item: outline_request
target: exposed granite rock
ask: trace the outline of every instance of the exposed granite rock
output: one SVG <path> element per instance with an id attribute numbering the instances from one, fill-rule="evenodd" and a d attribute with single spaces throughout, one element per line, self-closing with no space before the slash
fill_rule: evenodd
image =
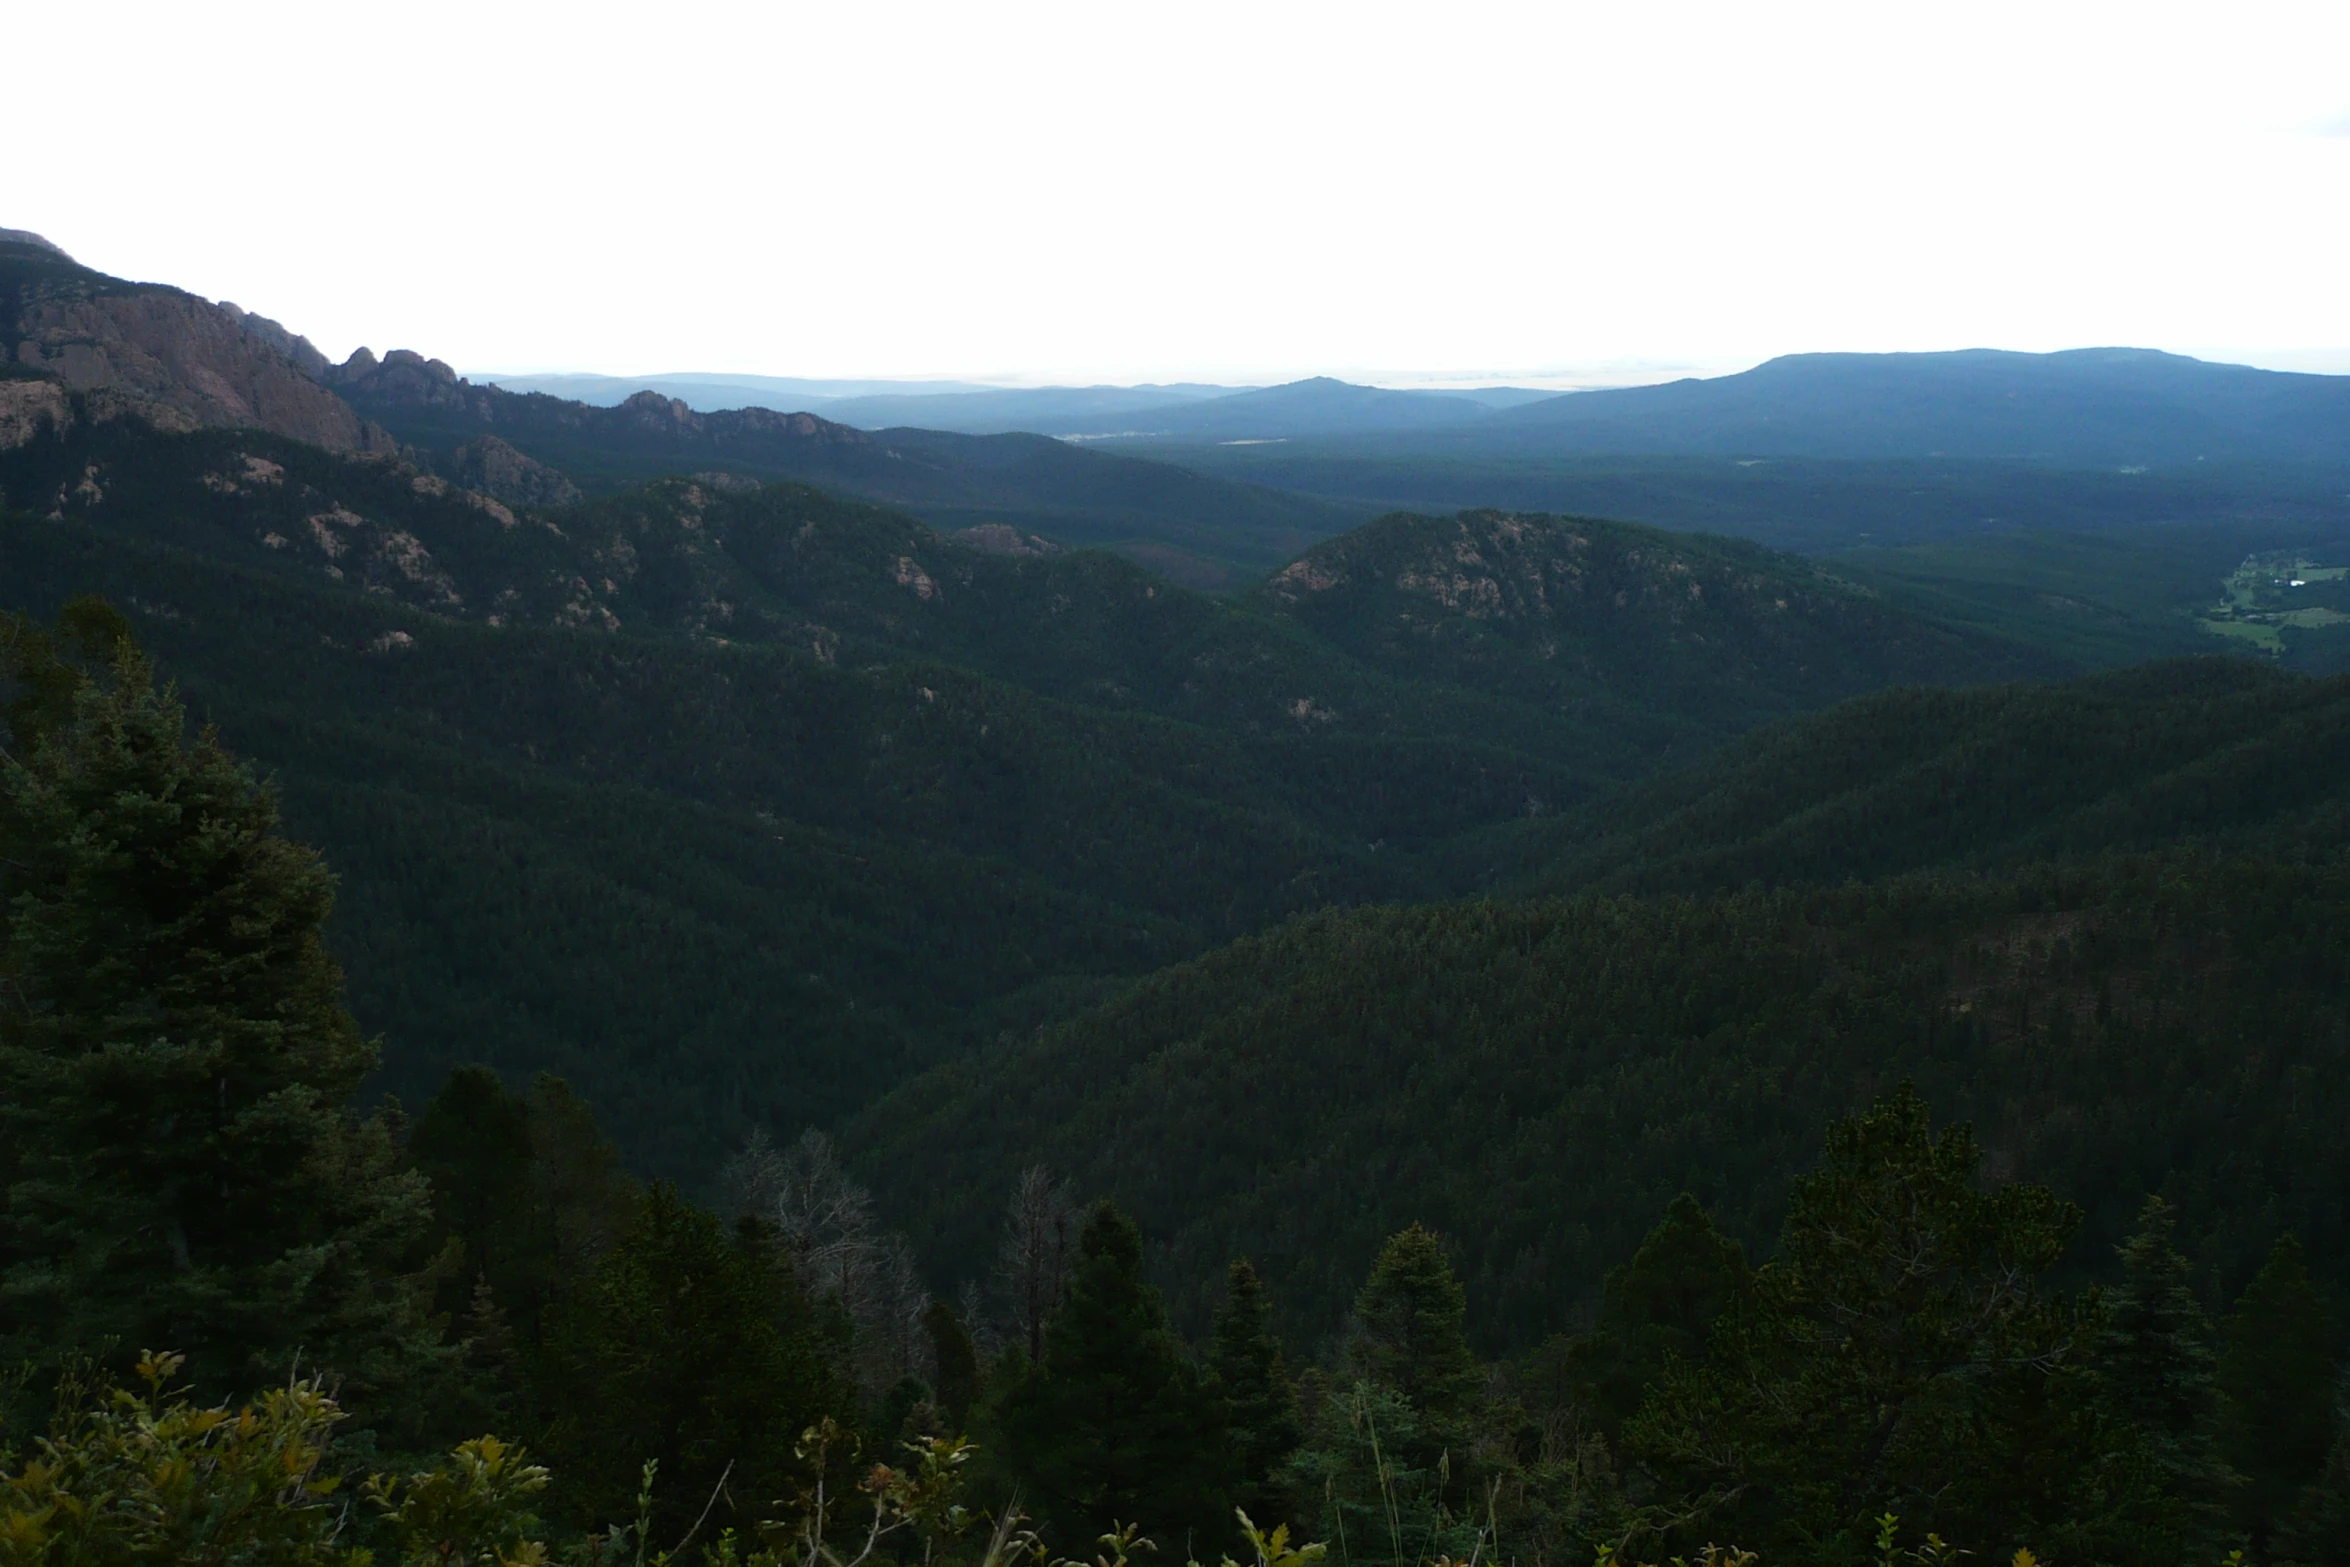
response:
<path id="1" fill-rule="evenodd" d="M 0 379 L 0 452 L 24 446 L 50 428 L 61 432 L 72 423 L 71 401 L 62 383 L 48 379 Z"/>
<path id="2" fill-rule="evenodd" d="M 1041 556 L 1061 553 L 1061 545 L 1040 536 L 1022 533 L 1007 524 L 991 523 L 961 529 L 950 535 L 956 542 L 984 553 L 1018 556 Z"/>
<path id="3" fill-rule="evenodd" d="M 0 319 L 8 327 L 0 351 L 16 365 L 52 375 L 71 391 L 98 394 L 108 411 L 138 415 L 165 428 L 219 426 L 262 429 L 340 451 L 383 450 L 387 439 L 317 380 L 328 364 L 313 346 L 273 321 L 166 287 L 127 283 L 74 266 L 55 247 L 18 240 L 0 254 L 16 261 L 0 268 Z"/>
<path id="4" fill-rule="evenodd" d="M 508 503 L 530 506 L 562 506 L 575 502 L 582 496 L 577 486 L 558 470 L 536 460 L 497 436 L 484 436 L 456 450 L 453 471 L 458 484 Z"/>

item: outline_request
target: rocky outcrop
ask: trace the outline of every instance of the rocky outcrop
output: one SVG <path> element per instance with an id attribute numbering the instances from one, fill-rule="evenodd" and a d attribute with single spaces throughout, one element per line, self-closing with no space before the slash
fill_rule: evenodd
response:
<path id="1" fill-rule="evenodd" d="M 0 361 L 53 377 L 69 391 L 93 394 L 98 407 L 141 415 L 166 430 L 210 426 L 262 429 L 339 451 L 388 450 L 392 443 L 318 380 L 328 362 L 311 344 L 272 320 L 170 288 L 125 282 L 74 265 L 60 249 L 22 231 L 0 233 Z"/>
<path id="2" fill-rule="evenodd" d="M 341 366 L 329 366 L 322 372 L 321 381 L 347 397 L 402 405 L 460 409 L 479 416 L 488 406 L 487 391 L 461 379 L 447 363 L 404 349 L 392 350 L 379 361 L 369 349 L 361 346 Z"/>
<path id="3" fill-rule="evenodd" d="M 991 523 L 964 528 L 949 535 L 955 542 L 984 553 L 1017 556 L 1040 556 L 1061 553 L 1061 546 L 1036 534 L 1024 534 L 1007 524 Z"/>
<path id="4" fill-rule="evenodd" d="M 70 398 L 62 384 L 52 379 L 0 379 L 0 452 L 26 445 L 47 430 L 64 430 L 71 422 Z"/>
<path id="5" fill-rule="evenodd" d="M 497 436 L 484 436 L 457 449 L 452 469 L 457 484 L 511 504 L 531 506 L 566 506 L 582 498 L 578 487 L 558 470 L 536 460 Z"/>

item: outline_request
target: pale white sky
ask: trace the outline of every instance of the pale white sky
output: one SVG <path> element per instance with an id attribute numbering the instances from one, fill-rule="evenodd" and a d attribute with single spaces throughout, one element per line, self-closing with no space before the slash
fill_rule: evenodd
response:
<path id="1" fill-rule="evenodd" d="M 2140 344 L 2317 369 L 2350 365 L 2350 3 L 1775 3 L 1081 3 L 454 3 L 128 4 L 6 5 L 9 156 L 0 160 L 0 225 L 36 229 L 101 269 L 170 282 L 280 318 L 331 353 L 410 346 L 469 367 L 1024 379 L 1518 378 L 1623 363 L 1724 367 L 1791 350 Z"/>

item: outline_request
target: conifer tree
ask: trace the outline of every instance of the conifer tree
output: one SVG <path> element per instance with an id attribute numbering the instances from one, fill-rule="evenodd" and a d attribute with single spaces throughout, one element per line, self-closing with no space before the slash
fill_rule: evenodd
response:
<path id="1" fill-rule="evenodd" d="M 1350 1359 L 1360 1376 L 1402 1394 L 1433 1430 L 1462 1421 L 1475 1409 L 1482 1385 L 1478 1367 L 1466 1335 L 1466 1296 L 1435 1232 L 1417 1223 L 1388 1239 L 1354 1305 L 1360 1327 L 1350 1347 Z"/>
<path id="2" fill-rule="evenodd" d="M 1302 1440 L 1293 1389 L 1258 1276 L 1251 1262 L 1244 1258 L 1230 1263 L 1226 1299 L 1216 1316 L 1208 1363 L 1224 1405 L 1228 1424 L 1234 1501 L 1263 1529 L 1286 1520 L 1287 1496 L 1274 1477 Z"/>
<path id="3" fill-rule="evenodd" d="M 2251 1540 L 2256 1559 L 2268 1559 L 2276 1533 L 2295 1508 L 2302 1488 L 2319 1478 L 2335 1433 L 2335 1367 L 2331 1323 L 2310 1278 L 2299 1242 L 2289 1234 L 2280 1238 L 2266 1263 L 2240 1297 L 2225 1327 L 2217 1377 L 2222 1400 L 2220 1431 L 2222 1456 L 2244 1479 L 2235 1500 L 2238 1521 Z"/>
<path id="4" fill-rule="evenodd" d="M 89 635 L 105 618 L 86 603 L 67 616 L 60 639 L 107 656 L 76 665 L 49 639 L 18 623 L 3 641 L 14 692 L 7 752 L 0 759 L 0 990 L 0 1174 L 7 1192 L 0 1244 L 8 1300 L 9 1355 L 47 1363 L 82 1354 L 117 1363 L 148 1348 L 181 1350 L 196 1389 L 222 1397 L 286 1379 L 295 1353 L 340 1375 L 347 1399 L 378 1416 L 394 1383 L 416 1395 L 448 1358 L 422 1314 L 429 1287 L 406 1260 L 428 1221 L 426 1183 L 398 1167 L 391 1122 L 359 1119 L 346 1106 L 376 1057 L 341 1002 L 341 976 L 322 939 L 333 883 L 317 855 L 283 837 L 273 796 L 207 732 L 189 742 L 181 706 L 126 639 Z"/>
<path id="5" fill-rule="evenodd" d="M 979 1366 L 976 1348 L 953 1307 L 943 1300 L 934 1300 L 924 1312 L 922 1323 L 932 1354 L 935 1401 L 956 1435 L 967 1427 L 979 1388 Z"/>
<path id="6" fill-rule="evenodd" d="M 1104 1201 L 1086 1220 L 1063 1298 L 1046 1326 L 1043 1361 L 1029 1368 L 1005 1399 L 999 1415 L 1008 1463 L 1055 1539 L 1090 1540 L 1122 1522 L 1163 1538 L 1223 1538 L 1228 1514 L 1221 1486 L 1226 1432 L 1222 1411 L 1172 1330 L 1158 1292 L 1144 1280 L 1141 1233 L 1118 1209 Z"/>
<path id="7" fill-rule="evenodd" d="M 1698 1528 L 1770 1554 L 1864 1555 L 1883 1511 L 1954 1540 L 2017 1532 L 2068 1555 L 2107 1555 L 2104 1537 L 2051 1541 L 2046 1529 L 2081 1512 L 2092 1488 L 2076 1483 L 2098 1455 L 2077 1440 L 2051 1379 L 2077 1357 L 2079 1328 L 2070 1311 L 2037 1284 L 2062 1253 L 2079 1213 L 2037 1185 L 1979 1186 L 1980 1149 L 1965 1126 L 1934 1130 L 1924 1101 L 1907 1087 L 1829 1129 L 1823 1167 L 1794 1185 L 1776 1259 L 1756 1272 L 1750 1298 L 1714 1322 L 1704 1363 L 1675 1362 L 1624 1430 L 1625 1452 L 1693 1503 Z"/>
<path id="8" fill-rule="evenodd" d="M 2301 1492 L 2289 1527 L 2279 1531 L 2277 1556 L 2314 1567 L 2350 1567 L 2350 1410 L 2340 1407 L 2350 1400 L 2337 1400 L 2337 1434 L 2318 1478 Z"/>
<path id="9" fill-rule="evenodd" d="M 527 1107 L 484 1065 L 456 1068 L 417 1118 L 407 1142 L 411 1160 L 431 1183 L 436 1230 L 462 1248 L 459 1263 L 443 1292 L 443 1308 L 452 1306 L 452 1290 L 469 1303 L 485 1288 L 504 1317 L 528 1330 L 534 1326 L 542 1287 L 553 1266 L 553 1237 L 544 1206 L 535 1199 Z"/>
<path id="10" fill-rule="evenodd" d="M 755 1220 L 730 1229 L 665 1186 L 655 1186 L 642 1200 L 637 1217 L 583 1286 L 549 1313 L 539 1371 L 538 1396 L 552 1414 L 543 1447 L 557 1477 L 555 1494 L 579 1524 L 608 1525 L 630 1517 L 644 1462 L 659 1463 L 654 1532 L 666 1540 L 681 1536 L 732 1463 L 729 1491 L 750 1508 L 786 1495 L 798 1471 L 792 1450 L 802 1431 L 827 1416 L 847 1418 L 852 1395 L 834 1362 L 817 1312 L 794 1279 L 781 1249 Z"/>
<path id="11" fill-rule="evenodd" d="M 1676 1197 L 1628 1263 L 1610 1271 L 1603 1283 L 1603 1299 L 1593 1333 L 1576 1343 L 1571 1353 L 1576 1392 L 1603 1433 L 1613 1439 L 1671 1356 L 1693 1361 L 1702 1356 L 1710 1326 L 1724 1309 L 1740 1301 L 1750 1284 L 1750 1272 L 1738 1243 L 1721 1234 L 1694 1196 L 1684 1193 Z"/>
<path id="12" fill-rule="evenodd" d="M 2216 1546 L 2211 1530 L 2228 1477 L 2212 1443 L 2218 1406 L 2211 1325 L 2190 1284 L 2190 1265 L 2173 1244 L 2174 1214 L 2159 1197 L 2148 1197 L 2135 1232 L 2118 1250 L 2123 1270 L 2121 1282 L 2103 1301 L 2103 1320 L 2093 1347 L 2092 1364 L 2100 1402 L 2144 1440 L 2167 1495 L 2187 1508 L 2171 1532 Z"/>
<path id="13" fill-rule="evenodd" d="M 636 1211 L 637 1191 L 587 1108 L 561 1079 L 542 1073 L 527 1096 L 513 1094 L 491 1069 L 479 1065 L 457 1067 L 418 1117 L 407 1142 L 410 1159 L 431 1181 L 436 1233 L 460 1249 L 442 1293 L 443 1308 L 462 1319 L 478 1315 L 484 1286 L 501 1320 L 528 1344 L 536 1341 L 541 1313 L 606 1251 Z"/>

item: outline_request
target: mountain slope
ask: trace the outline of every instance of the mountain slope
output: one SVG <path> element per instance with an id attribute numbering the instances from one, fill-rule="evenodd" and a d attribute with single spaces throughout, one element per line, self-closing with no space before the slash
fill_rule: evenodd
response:
<path id="1" fill-rule="evenodd" d="M 1311 550 L 1260 590 L 1269 606 L 1374 666 L 1567 710 L 1610 693 L 1638 692 L 1649 706 L 1743 725 L 1767 714 L 1818 707 L 1864 689 L 1950 677 L 1978 680 L 2057 672 L 2058 667 L 1993 637 L 1961 631 L 1904 612 L 1823 566 L 1736 541 L 1592 520 L 1474 512 L 1443 520 L 1402 515 L 1381 519 Z"/>
<path id="2" fill-rule="evenodd" d="M 1317 377 L 1272 387 L 1238 392 L 1151 411 L 1147 421 L 1149 438 L 1184 441 L 1255 440 L 1438 428 L 1475 423 L 1491 416 L 1490 405 L 1473 396 L 1440 391 L 1392 390 L 1352 384 L 1328 377 Z"/>
<path id="3" fill-rule="evenodd" d="M 842 1135 L 863 1178 L 945 1277 L 979 1272 L 990 1218 L 1021 1168 L 1039 1162 L 1133 1213 L 1153 1240 L 1154 1267 L 1191 1324 L 1204 1324 L 1221 1262 L 1251 1256 L 1296 1340 L 1332 1334 L 1382 1239 L 1415 1220 L 1440 1229 L 1469 1288 L 1472 1326 L 1490 1348 L 1522 1348 L 1585 1318 L 1607 1268 L 1630 1252 L 1678 1191 L 1693 1190 L 1754 1256 L 1766 1251 L 1787 1189 L 1828 1121 L 1907 1079 L 1946 1117 L 1975 1121 L 1998 1177 L 2045 1180 L 2089 1210 L 2077 1260 L 2106 1257 L 2154 1190 L 2181 1211 L 2181 1240 L 2229 1279 L 2245 1278 L 2282 1226 L 2338 1265 L 2349 1239 L 2339 1198 L 2350 1164 L 2337 1128 L 2350 1106 L 2350 881 L 2336 861 L 2305 869 L 2168 856 L 1979 883 L 1914 880 L 1843 889 L 1654 902 L 1610 899 L 1323 912 L 1168 970 L 1075 1020 L 930 1071 L 853 1118 Z"/>
<path id="4" fill-rule="evenodd" d="M 2210 657 L 2142 665 L 2059 686 L 1887 691 L 1745 737 L 1691 770 L 1652 780 L 1564 819 L 1518 834 L 1496 860 L 1518 868 L 1513 883 L 1551 891 L 1591 887 L 1651 893 L 1874 879 L 1925 869 L 1969 871 L 2135 850 L 2189 840 L 2256 849 L 2335 835 L 2350 797 L 2350 681 L 2301 679 L 2246 659 Z"/>

